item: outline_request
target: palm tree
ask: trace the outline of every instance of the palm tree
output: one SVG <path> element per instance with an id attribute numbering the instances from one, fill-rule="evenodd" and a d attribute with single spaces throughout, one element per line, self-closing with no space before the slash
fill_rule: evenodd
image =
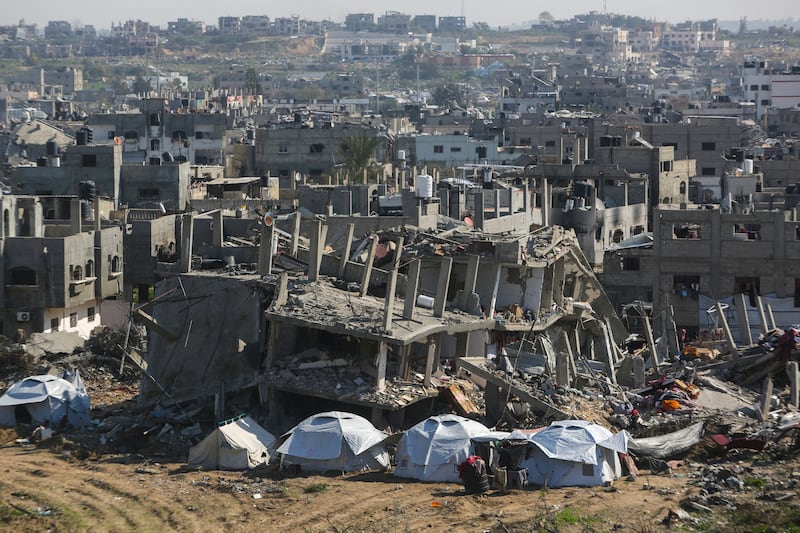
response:
<path id="1" fill-rule="evenodd" d="M 377 162 L 375 158 L 375 152 L 381 144 L 381 139 L 377 137 L 369 137 L 365 135 L 357 135 L 346 138 L 342 145 L 342 151 L 345 157 L 343 168 L 349 181 L 359 176 L 362 177 L 363 183 L 367 184 L 367 173 L 377 167 Z"/>

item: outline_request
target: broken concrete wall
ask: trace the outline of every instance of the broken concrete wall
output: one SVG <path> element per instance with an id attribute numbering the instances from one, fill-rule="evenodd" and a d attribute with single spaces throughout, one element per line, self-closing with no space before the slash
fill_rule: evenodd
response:
<path id="1" fill-rule="evenodd" d="M 493 233 L 497 234 L 506 233 L 513 233 L 515 234 L 528 232 L 533 221 L 531 215 L 527 212 L 519 212 L 497 218 L 488 219 L 484 218 L 483 225 L 483 230 L 488 233 Z"/>
<path id="2" fill-rule="evenodd" d="M 177 278 L 171 278 L 157 284 L 154 302 L 146 310 L 158 324 L 158 328 L 148 327 L 149 349 L 146 358 L 150 374 L 176 400 L 208 396 L 222 391 L 234 391 L 255 383 L 264 348 L 264 310 L 272 292 L 255 279 L 245 283 L 242 279 L 188 275 Z M 162 397 L 159 388 L 146 378 L 142 378 L 140 403 L 148 404 Z"/>
<path id="3" fill-rule="evenodd" d="M 136 259 L 125 261 L 125 282 L 127 287 L 133 287 L 137 285 L 152 285 L 157 281 L 156 268 L 156 261 L 177 261 L 178 245 L 179 240 L 175 215 L 168 215 L 150 220 L 134 220 L 129 223 L 130 230 L 124 239 L 125 257 Z"/>

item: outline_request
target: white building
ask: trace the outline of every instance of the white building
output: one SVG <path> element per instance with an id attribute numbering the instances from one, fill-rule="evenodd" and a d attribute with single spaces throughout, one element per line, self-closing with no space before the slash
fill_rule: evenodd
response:
<path id="1" fill-rule="evenodd" d="M 765 61 L 757 60 L 751 60 L 744 63 L 742 71 L 742 83 L 745 100 L 756 104 L 756 116 L 759 121 L 765 116 L 768 108 L 786 109 L 800 105 L 800 64 L 787 69 L 772 69 Z"/>
<path id="2" fill-rule="evenodd" d="M 423 134 L 415 137 L 416 158 L 419 163 L 436 164 L 447 166 L 457 166 L 465 164 L 475 164 L 485 162 L 495 164 L 500 162 L 498 151 L 498 142 L 496 138 L 489 140 L 477 140 L 465 135 L 448 134 L 436 135 L 427 135 Z"/>

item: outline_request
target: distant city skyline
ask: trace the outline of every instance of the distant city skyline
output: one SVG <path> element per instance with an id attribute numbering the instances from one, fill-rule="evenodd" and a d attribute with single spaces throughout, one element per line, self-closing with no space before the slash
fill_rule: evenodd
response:
<path id="1" fill-rule="evenodd" d="M 51 20 L 66 20 L 76 26 L 92 25 L 99 30 L 111 28 L 111 24 L 140 19 L 165 28 L 167 21 L 182 18 L 200 21 L 215 27 L 219 16 L 267 15 L 272 18 L 296 14 L 305 19 L 343 21 L 346 14 L 363 12 L 375 14 L 376 18 L 387 11 L 397 11 L 413 15 L 426 14 L 441 16 L 466 16 L 468 26 L 477 21 L 487 22 L 492 27 L 513 25 L 537 20 L 540 13 L 547 11 L 557 19 L 569 19 L 575 15 L 595 11 L 637 16 L 658 21 L 677 22 L 715 18 L 722 20 L 737 20 L 744 16 L 751 20 L 800 18 L 800 4 L 795 0 L 763 0 L 759 2 L 735 0 L 699 2 L 687 0 L 673 0 L 669 2 L 646 2 L 630 0 L 577 0 L 561 3 L 508 0 L 499 5 L 476 0 L 447 0 L 434 3 L 420 0 L 389 1 L 383 0 L 351 0 L 347 2 L 323 3 L 318 0 L 294 0 L 289 8 L 284 5 L 271 5 L 255 0 L 241 0 L 232 4 L 163 2 L 154 0 L 139 0 L 129 3 L 113 3 L 88 0 L 73 3 L 53 0 L 41 0 L 33 4 L 9 3 L 0 15 L 0 25 L 15 25 L 22 19 L 43 28 Z"/>

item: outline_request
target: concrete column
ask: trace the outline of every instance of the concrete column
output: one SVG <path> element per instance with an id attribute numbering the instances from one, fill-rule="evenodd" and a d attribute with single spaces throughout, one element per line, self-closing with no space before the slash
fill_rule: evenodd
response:
<path id="1" fill-rule="evenodd" d="M 645 385 L 645 373 L 644 362 L 641 357 L 636 356 L 632 358 L 633 370 L 633 383 L 635 388 L 643 388 Z"/>
<path id="2" fill-rule="evenodd" d="M 274 222 L 269 225 L 262 222 L 259 247 L 258 264 L 258 269 L 259 275 L 264 276 L 272 274 L 272 266 L 273 254 L 272 254 L 274 234 Z"/>
<path id="3" fill-rule="evenodd" d="M 559 385 L 564 386 L 569 386 L 570 382 L 569 375 L 570 370 L 569 367 L 569 361 L 567 357 L 564 357 L 564 352 L 557 354 L 556 361 L 556 381 Z"/>
<path id="4" fill-rule="evenodd" d="M 563 307 L 565 275 L 565 262 L 564 258 L 559 258 L 554 265 L 553 286 L 553 290 L 552 292 L 554 301 L 559 307 Z"/>
<path id="5" fill-rule="evenodd" d="M 457 189 L 449 190 L 449 216 L 457 220 L 463 220 L 464 216 L 463 212 L 464 202 L 464 193 L 463 193 Z"/>
<path id="6" fill-rule="evenodd" d="M 542 185 L 541 187 L 542 221 L 543 226 L 550 226 L 551 193 L 550 186 L 547 178 L 542 177 L 541 180 Z"/>
<path id="7" fill-rule="evenodd" d="M 434 316 L 438 317 L 442 317 L 446 304 L 448 287 L 449 283 L 452 266 L 452 257 L 443 257 L 441 261 L 438 280 L 437 283 L 437 289 L 434 304 Z"/>
<path id="8" fill-rule="evenodd" d="M 371 236 L 370 239 L 368 255 L 363 271 L 361 282 L 360 296 L 364 297 L 367 293 L 370 281 L 378 240 L 377 236 Z"/>
<path id="9" fill-rule="evenodd" d="M 569 380 L 568 384 L 572 384 L 572 379 L 577 376 L 577 370 L 576 366 L 575 359 L 569 336 L 566 331 L 561 331 L 562 341 L 565 346 L 565 353 L 568 365 L 568 372 Z"/>
<path id="10" fill-rule="evenodd" d="M 651 356 L 651 363 L 657 377 L 661 375 L 659 364 L 658 357 L 652 331 L 650 320 L 646 313 L 642 313 L 642 317 L 644 321 L 644 327 L 647 343 Z"/>
<path id="11" fill-rule="evenodd" d="M 766 421 L 768 417 L 771 403 L 771 398 L 773 390 L 773 383 L 772 379 L 768 375 L 765 379 L 762 386 L 762 392 L 760 404 L 760 410 L 759 414 L 762 421 Z"/>
<path id="12" fill-rule="evenodd" d="M 788 375 L 790 383 L 790 396 L 789 403 L 795 408 L 800 407 L 800 376 L 799 365 L 797 361 L 789 361 L 787 364 L 786 371 Z"/>
<path id="13" fill-rule="evenodd" d="M 513 214 L 514 212 L 513 199 L 514 201 L 514 190 L 513 188 L 509 188 L 507 192 L 508 197 L 509 211 L 509 215 Z"/>
<path id="14" fill-rule="evenodd" d="M 495 267 L 494 278 L 494 282 L 492 294 L 490 302 L 489 309 L 487 310 L 488 314 L 487 318 L 494 320 L 495 311 L 497 298 L 499 290 L 499 285 L 502 268 L 502 264 L 496 262 Z"/>
<path id="15" fill-rule="evenodd" d="M 777 328 L 777 325 L 774 317 L 773 310 L 771 304 L 767 303 L 766 306 L 766 311 L 770 326 L 770 329 L 773 330 Z"/>
<path id="16" fill-rule="evenodd" d="M 431 379 L 434 367 L 434 361 L 436 354 L 436 344 L 431 337 L 428 341 L 427 354 L 424 378 L 423 385 L 428 388 L 431 384 Z"/>
<path id="17" fill-rule="evenodd" d="M 668 343 L 669 353 L 676 354 L 681 354 L 682 348 L 678 340 L 678 333 L 676 324 L 674 318 L 674 308 L 669 302 L 669 296 L 666 296 L 666 303 L 665 307 L 666 309 L 665 322 L 666 320 L 665 328 Z M 642 309 L 642 314 L 644 314 L 644 309 Z"/>
<path id="18" fill-rule="evenodd" d="M 191 271 L 191 265 L 193 242 L 193 213 L 186 213 L 182 216 L 181 235 L 180 265 L 182 273 L 187 273 Z"/>
<path id="19" fill-rule="evenodd" d="M 767 320 L 762 300 L 760 296 L 756 296 L 756 300 L 760 321 L 760 330 L 763 335 L 766 336 L 769 330 L 769 326 Z"/>
<path id="20" fill-rule="evenodd" d="M 417 294 L 421 264 L 419 259 L 416 259 L 409 264 L 406 283 L 406 291 L 404 303 L 403 317 L 407 319 L 413 319 L 414 309 L 416 304 Z"/>
<path id="21" fill-rule="evenodd" d="M 384 342 L 380 342 L 379 349 L 377 367 L 377 372 L 376 391 L 384 391 L 386 387 L 386 374 L 388 350 L 388 345 Z"/>
<path id="22" fill-rule="evenodd" d="M 484 226 L 484 193 L 481 191 L 477 191 L 473 193 L 474 203 L 474 213 L 473 222 L 474 228 L 482 230 Z"/>
<path id="23" fill-rule="evenodd" d="M 495 219 L 500 218 L 500 214 L 501 192 L 498 188 L 493 191 L 494 195 L 494 217 Z"/>
<path id="24" fill-rule="evenodd" d="M 745 345 L 749 345 L 753 344 L 752 333 L 751 335 L 749 319 L 747 312 L 747 308 L 746 295 L 742 293 L 734 296 L 734 302 L 736 307 L 739 326 L 740 341 Z"/>
<path id="25" fill-rule="evenodd" d="M 399 362 L 397 366 L 397 375 L 398 379 L 405 380 L 409 379 L 410 373 L 410 363 L 409 365 L 411 345 L 404 345 L 400 347 L 400 357 Z"/>
<path id="26" fill-rule="evenodd" d="M 553 299 L 554 276 L 555 272 L 553 265 L 548 265 L 544 270 L 542 286 L 539 309 L 543 312 L 547 312 L 551 310 Z"/>
<path id="27" fill-rule="evenodd" d="M 343 278 L 345 273 L 347 262 L 348 264 L 353 239 L 355 224 L 351 222 L 348 226 L 348 231 L 346 240 L 345 245 L 342 250 L 339 268 L 339 277 Z"/>
<path id="28" fill-rule="evenodd" d="M 291 245 L 291 255 L 296 257 L 298 253 L 300 233 L 301 227 L 302 218 L 298 209 L 294 213 L 294 222 Z"/>
<path id="29" fill-rule="evenodd" d="M 392 326 L 392 319 L 394 310 L 395 296 L 399 266 L 404 242 L 402 236 L 397 243 L 387 285 L 387 289 L 385 298 L 384 313 L 384 319 L 383 328 L 387 335 L 391 335 Z"/>
<path id="30" fill-rule="evenodd" d="M 610 328 L 607 326 L 603 328 L 605 345 L 606 364 L 607 366 L 609 378 L 614 385 L 617 385 L 616 372 L 615 367 L 613 343 L 611 339 L 611 333 Z"/>
<path id="31" fill-rule="evenodd" d="M 523 211 L 528 214 L 530 207 L 530 197 L 529 199 L 530 192 L 527 180 L 523 186 Z"/>
<path id="32" fill-rule="evenodd" d="M 327 226 L 323 226 L 322 220 L 316 220 L 316 224 L 312 231 L 312 238 L 309 253 L 308 280 L 313 282 L 318 280 L 320 267 L 324 248 Z"/>
<path id="33" fill-rule="evenodd" d="M 736 357 L 739 356 L 738 348 L 732 335 L 729 325 L 722 308 L 720 303 L 717 301 L 715 305 L 719 318 L 721 324 L 730 349 L 732 355 Z"/>
<path id="34" fill-rule="evenodd" d="M 285 271 L 280 273 L 278 277 L 278 282 L 275 291 L 275 296 L 273 302 L 273 306 L 276 308 L 280 307 L 284 305 L 288 302 L 288 273 Z"/>
<path id="35" fill-rule="evenodd" d="M 224 233 L 223 229 L 224 219 L 223 214 L 221 210 L 217 210 L 212 213 L 212 222 L 213 226 L 212 231 L 212 242 L 214 246 L 219 247 L 223 246 L 224 237 Z"/>

